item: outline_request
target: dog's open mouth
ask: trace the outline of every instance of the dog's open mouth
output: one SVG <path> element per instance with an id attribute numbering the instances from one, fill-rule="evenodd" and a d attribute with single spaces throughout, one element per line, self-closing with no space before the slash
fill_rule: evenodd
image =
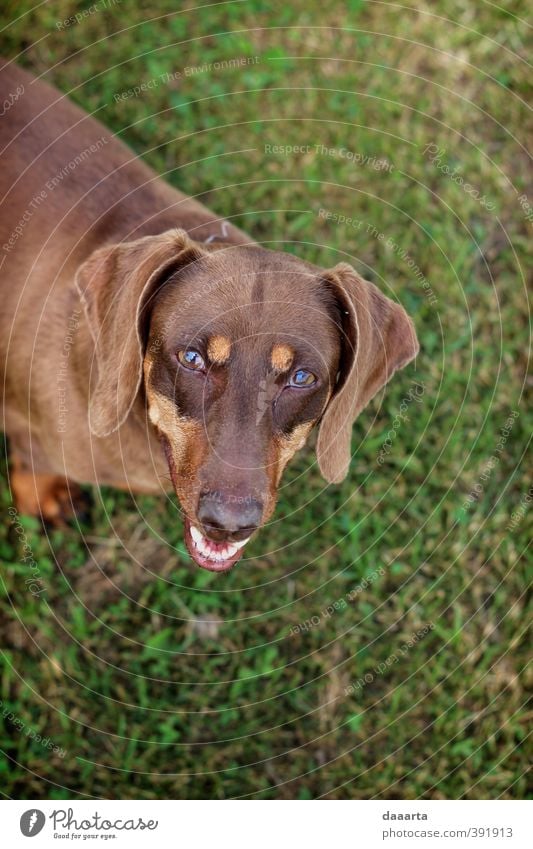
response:
<path id="1" fill-rule="evenodd" d="M 210 571 L 221 572 L 227 571 L 238 561 L 249 538 L 238 542 L 217 543 L 209 539 L 185 518 L 185 542 L 189 553 L 195 562 L 201 567 Z"/>

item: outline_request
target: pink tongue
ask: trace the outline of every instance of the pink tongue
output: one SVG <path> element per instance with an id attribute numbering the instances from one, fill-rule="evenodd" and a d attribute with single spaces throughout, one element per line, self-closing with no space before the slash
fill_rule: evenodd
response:
<path id="1" fill-rule="evenodd" d="M 219 553 L 226 549 L 227 543 L 219 543 L 206 539 L 209 550 L 214 553 Z"/>
<path id="2" fill-rule="evenodd" d="M 203 534 L 203 539 L 204 543 L 207 547 L 210 553 L 217 554 L 225 550 L 227 546 L 232 543 L 219 542 L 213 541 L 204 535 Z"/>

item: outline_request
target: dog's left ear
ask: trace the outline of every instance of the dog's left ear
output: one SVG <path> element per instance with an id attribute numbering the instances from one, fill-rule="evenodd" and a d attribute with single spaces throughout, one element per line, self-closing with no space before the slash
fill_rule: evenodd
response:
<path id="1" fill-rule="evenodd" d="M 402 368 L 417 355 L 419 347 L 413 323 L 403 308 L 383 295 L 374 285 L 364 280 L 348 263 L 341 263 L 321 276 L 325 284 L 334 294 L 342 317 L 341 337 L 342 351 L 338 382 L 322 418 L 317 441 L 317 456 L 321 473 L 332 484 L 343 480 L 348 471 L 351 455 L 350 449 L 352 424 L 362 410 L 397 369 Z"/>
<path id="2" fill-rule="evenodd" d="M 95 346 L 97 379 L 89 400 L 89 421 L 91 433 L 99 437 L 107 436 L 117 430 L 127 417 L 140 387 L 144 352 L 141 325 L 142 316 L 159 287 L 177 270 L 193 263 L 205 255 L 205 251 L 182 230 L 177 229 L 98 249 L 85 261 L 78 271 L 75 282 L 83 304 L 87 321 Z"/>

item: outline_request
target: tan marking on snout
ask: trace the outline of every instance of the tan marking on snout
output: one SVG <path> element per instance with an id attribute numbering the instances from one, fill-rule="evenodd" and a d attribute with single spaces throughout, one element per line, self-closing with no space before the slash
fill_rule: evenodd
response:
<path id="1" fill-rule="evenodd" d="M 207 347 L 208 356 L 211 362 L 218 365 L 223 365 L 228 361 L 231 350 L 231 341 L 226 337 L 222 335 L 215 335 L 209 339 Z"/>
<path id="2" fill-rule="evenodd" d="M 288 370 L 292 363 L 294 356 L 294 351 L 288 344 L 279 343 L 273 346 L 271 354 L 271 359 L 272 367 L 277 370 L 283 372 Z"/>
<path id="3" fill-rule="evenodd" d="M 278 483 L 285 468 L 290 459 L 304 446 L 308 436 L 313 426 L 313 422 L 308 422 L 301 425 L 297 426 L 289 436 L 283 436 L 277 441 L 278 445 L 278 472 L 277 483 Z"/>
<path id="4" fill-rule="evenodd" d="M 173 401 L 160 393 L 153 387 L 150 378 L 153 362 L 147 355 L 144 362 L 145 389 L 148 402 L 148 413 L 151 423 L 168 438 L 171 446 L 174 462 L 178 470 L 184 463 L 187 453 L 188 443 L 197 435 L 198 427 L 196 423 L 180 415 Z"/>

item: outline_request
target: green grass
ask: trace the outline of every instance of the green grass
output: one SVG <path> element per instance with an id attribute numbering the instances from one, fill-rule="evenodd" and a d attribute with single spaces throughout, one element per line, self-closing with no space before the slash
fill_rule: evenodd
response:
<path id="1" fill-rule="evenodd" d="M 527 84 L 526 3 L 407 2 L 400 7 L 371 2 L 270 4 L 249 0 L 176 13 L 174 1 L 123 3 L 60 31 L 55 24 L 80 8 L 73 2 L 49 2 L 32 11 L 28 0 L 4 2 L 4 53 L 59 87 L 110 127 L 170 181 L 265 242 L 326 266 L 345 258 L 403 303 L 415 318 L 422 353 L 363 414 L 355 428 L 350 476 L 342 485 L 325 489 L 308 450 L 287 471 L 275 520 L 252 544 L 248 560 L 223 579 L 194 568 L 185 555 L 175 499 L 132 498 L 108 489 L 96 496 L 91 518 L 83 527 L 46 534 L 35 521 L 21 520 L 45 591 L 29 593 L 21 538 L 10 519 L 6 463 L 0 496 L 2 580 L 0 719 L 0 786 L 7 797 L 200 798 L 522 798 L 526 793 L 527 558 L 531 512 L 507 528 L 527 492 L 524 455 L 532 426 L 523 397 L 529 346 L 525 254 L 531 230 L 517 199 L 526 189 Z M 420 404 L 412 404 L 383 465 L 376 459 L 399 408 L 415 379 L 426 387 Z M 495 205 L 489 211 L 422 153 L 428 143 L 446 150 L 443 161 Z M 477 501 L 461 509 L 497 447 L 510 411 L 520 412 Z M 177 70 L 183 77 L 120 102 L 113 95 Z M 338 155 L 316 155 L 316 144 L 386 161 L 380 171 Z M 185 74 L 184 69 L 239 57 L 259 57 L 245 66 Z M 287 156 L 264 152 L 266 145 L 311 145 L 311 152 Z M 359 229 L 320 218 L 320 208 L 362 221 Z M 437 297 L 431 304 L 408 262 L 415 261 Z M 435 627 L 402 655 L 400 646 L 429 622 Z M 34 737 L 38 733 L 65 751 L 62 757 Z M 373 572 L 378 576 L 359 592 L 351 592 Z"/>

